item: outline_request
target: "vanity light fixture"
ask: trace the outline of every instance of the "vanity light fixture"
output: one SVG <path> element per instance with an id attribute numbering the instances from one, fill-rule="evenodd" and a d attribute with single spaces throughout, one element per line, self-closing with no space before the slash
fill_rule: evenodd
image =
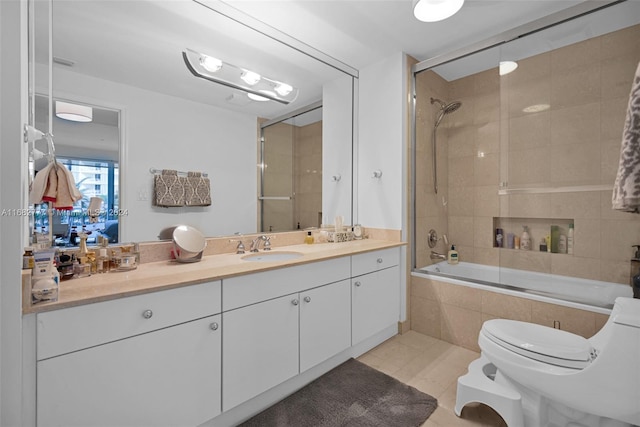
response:
<path id="1" fill-rule="evenodd" d="M 516 70 L 518 66 L 517 62 L 513 61 L 500 61 L 499 66 L 499 75 L 502 76 L 506 75 Z"/>
<path id="2" fill-rule="evenodd" d="M 270 100 L 286 104 L 293 102 L 297 98 L 299 90 L 286 83 L 268 78 L 257 73 L 225 62 L 214 57 L 186 48 L 182 53 L 186 66 L 194 76 L 246 92 L 251 99 L 258 101 Z"/>
<path id="3" fill-rule="evenodd" d="M 92 107 L 88 106 L 71 103 L 60 101 L 55 101 L 55 113 L 58 118 L 70 121 L 81 122 L 91 122 L 93 119 L 93 111 Z"/>
<path id="4" fill-rule="evenodd" d="M 462 7 L 464 3 L 464 0 L 413 0 L 413 8 L 414 16 L 419 20 L 425 22 L 435 22 L 443 20 L 450 17 L 459 11 Z"/>

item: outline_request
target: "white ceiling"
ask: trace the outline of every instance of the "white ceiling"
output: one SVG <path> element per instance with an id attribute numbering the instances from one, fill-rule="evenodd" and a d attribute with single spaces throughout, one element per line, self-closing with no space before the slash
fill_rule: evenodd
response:
<path id="1" fill-rule="evenodd" d="M 192 0 L 54 0 L 54 55 L 75 62 L 69 70 L 152 90 L 270 118 L 277 117 L 319 100 L 321 96 L 323 83 L 338 78 L 341 72 L 252 30 Z M 204 0 L 208 6 L 218 4 L 234 8 L 356 69 L 361 69 L 401 50 L 420 60 L 424 60 L 465 46 L 582 2 L 579 1 L 523 0 L 467 0 L 459 12 L 447 20 L 435 23 L 422 23 L 412 16 L 412 0 L 372 0 L 366 1 L 344 0 Z M 236 65 L 256 70 L 266 76 L 289 83 L 301 89 L 299 99 L 288 107 L 275 103 L 246 102 L 245 94 L 195 77 L 188 72 L 181 57 L 183 48 L 189 48 L 216 56 Z M 36 59 L 45 62 L 46 44 L 40 33 Z M 628 0 L 638 5 L 640 0 Z"/>
<path id="2" fill-rule="evenodd" d="M 582 1 L 516 0 L 467 0 L 460 11 L 449 19 L 434 23 L 423 23 L 413 17 L 411 0 L 262 0 L 227 0 L 228 4 L 358 69 L 375 62 L 395 52 L 403 51 L 419 60 L 423 60 L 470 44 L 577 4 Z"/>

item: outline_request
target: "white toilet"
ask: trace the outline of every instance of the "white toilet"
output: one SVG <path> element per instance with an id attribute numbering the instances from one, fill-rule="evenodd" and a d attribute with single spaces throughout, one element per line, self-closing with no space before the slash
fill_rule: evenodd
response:
<path id="1" fill-rule="evenodd" d="M 640 299 L 618 297 L 606 325 L 595 335 L 588 339 L 563 331 L 531 323 L 500 319 L 485 321 L 479 335 L 480 358 L 470 364 L 468 373 L 458 379 L 457 398 L 455 412 L 459 417 L 465 405 L 472 402 L 484 403 L 496 410 L 510 427 L 618 427 L 640 425 Z"/>

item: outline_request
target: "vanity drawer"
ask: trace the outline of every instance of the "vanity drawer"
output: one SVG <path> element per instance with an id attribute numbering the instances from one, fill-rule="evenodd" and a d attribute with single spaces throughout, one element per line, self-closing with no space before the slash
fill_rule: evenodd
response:
<path id="1" fill-rule="evenodd" d="M 206 283 L 140 295 L 37 314 L 37 359 L 40 360 L 167 327 L 221 312 L 221 281 L 215 281 Z"/>
<path id="2" fill-rule="evenodd" d="M 350 277 L 350 261 L 349 256 L 301 265 L 230 278 L 223 281 L 223 311 L 230 310 L 313 288 L 326 284 L 341 281 Z"/>
<path id="3" fill-rule="evenodd" d="M 351 258 L 352 263 L 351 267 L 352 276 L 354 277 L 394 266 L 399 265 L 400 255 L 400 248 L 394 248 L 386 249 L 354 255 Z"/>

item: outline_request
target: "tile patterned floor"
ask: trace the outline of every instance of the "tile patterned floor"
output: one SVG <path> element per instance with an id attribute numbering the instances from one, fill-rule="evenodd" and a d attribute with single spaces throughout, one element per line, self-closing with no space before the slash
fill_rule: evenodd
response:
<path id="1" fill-rule="evenodd" d="M 438 399 L 438 408 L 421 427 L 447 427 L 470 426 L 507 427 L 502 418 L 490 408 L 482 404 L 468 405 L 463 409 L 462 417 L 457 417 L 454 412 L 456 394 L 457 378 L 466 373 L 468 364 L 479 357 L 479 353 L 412 331 L 394 337 L 361 356 L 358 360 L 430 395 Z"/>

